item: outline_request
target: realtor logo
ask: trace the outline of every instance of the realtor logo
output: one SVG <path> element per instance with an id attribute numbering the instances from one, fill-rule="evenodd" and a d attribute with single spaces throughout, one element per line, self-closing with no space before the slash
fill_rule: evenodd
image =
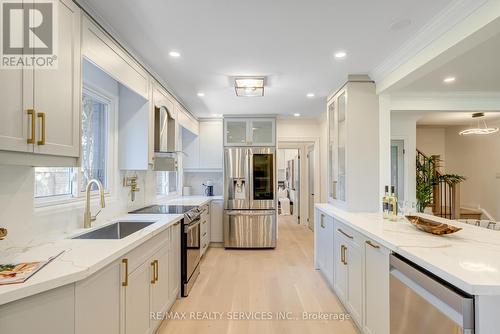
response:
<path id="1" fill-rule="evenodd" d="M 57 11 L 57 2 L 54 0 L 37 0 L 28 3 L 21 0 L 0 0 L 1 36 L 1 59 L 0 68 L 7 69 L 34 68 L 56 68 L 57 66 Z"/>

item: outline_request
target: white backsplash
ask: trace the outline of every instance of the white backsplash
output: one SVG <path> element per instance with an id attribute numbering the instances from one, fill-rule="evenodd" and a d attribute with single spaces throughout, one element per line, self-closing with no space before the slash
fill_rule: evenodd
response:
<path id="1" fill-rule="evenodd" d="M 202 184 L 209 180 L 213 181 L 214 185 L 214 195 L 217 196 L 223 195 L 223 172 L 185 172 L 183 181 L 184 187 L 189 186 L 192 188 L 191 195 L 205 195 L 205 188 Z"/>
<path id="2" fill-rule="evenodd" d="M 69 233 L 83 227 L 84 201 L 79 201 L 69 204 L 35 208 L 34 199 L 34 168 L 22 166 L 0 166 L 0 226 L 8 229 L 8 237 L 1 242 L 2 246 L 27 242 L 34 240 L 39 236 L 52 234 Z M 157 199 L 155 185 L 156 180 L 154 171 L 120 171 L 115 181 L 114 193 L 106 197 L 106 207 L 97 217 L 96 225 L 106 220 L 126 213 L 132 210 L 151 204 Z M 125 175 L 133 175 L 137 173 L 140 191 L 135 194 L 135 201 L 131 202 L 130 188 L 122 186 L 122 180 Z M 95 214 L 99 208 L 98 199 L 93 199 L 91 205 L 92 212 Z"/>

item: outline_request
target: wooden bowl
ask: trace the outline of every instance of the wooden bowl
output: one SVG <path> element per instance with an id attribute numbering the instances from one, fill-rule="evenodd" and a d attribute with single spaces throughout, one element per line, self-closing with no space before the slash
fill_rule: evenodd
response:
<path id="1" fill-rule="evenodd" d="M 433 221 L 432 220 L 417 216 L 405 216 L 410 222 L 412 224 L 422 231 L 436 235 L 441 235 L 452 234 L 463 229 L 450 225 Z"/>

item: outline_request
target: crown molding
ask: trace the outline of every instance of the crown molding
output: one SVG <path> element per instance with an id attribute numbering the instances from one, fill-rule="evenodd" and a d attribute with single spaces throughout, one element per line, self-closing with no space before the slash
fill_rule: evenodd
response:
<path id="1" fill-rule="evenodd" d="M 428 22 L 410 39 L 401 46 L 397 51 L 387 58 L 370 72 L 370 77 L 377 82 L 382 80 L 400 66 L 408 61 L 460 22 L 470 15 L 489 0 L 455 0 L 435 16 Z"/>
<path id="2" fill-rule="evenodd" d="M 399 94 L 394 94 L 390 96 L 390 109 L 396 111 L 485 111 L 500 111 L 500 93 L 495 91 L 487 92 L 464 91 L 464 92 L 441 93 L 429 92 L 418 92 Z"/>

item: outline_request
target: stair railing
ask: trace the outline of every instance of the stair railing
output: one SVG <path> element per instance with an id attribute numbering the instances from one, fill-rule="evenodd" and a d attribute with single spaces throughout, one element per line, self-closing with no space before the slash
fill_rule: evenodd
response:
<path id="1" fill-rule="evenodd" d="M 433 188 L 429 194 L 430 198 L 427 204 L 427 206 L 432 208 L 433 215 L 449 219 L 456 219 L 460 218 L 460 183 L 451 181 L 440 172 L 440 160 L 439 156 L 435 156 L 427 157 L 424 153 L 417 149 L 416 160 L 417 158 L 417 177 L 422 182 L 426 183 L 429 188 Z"/>

